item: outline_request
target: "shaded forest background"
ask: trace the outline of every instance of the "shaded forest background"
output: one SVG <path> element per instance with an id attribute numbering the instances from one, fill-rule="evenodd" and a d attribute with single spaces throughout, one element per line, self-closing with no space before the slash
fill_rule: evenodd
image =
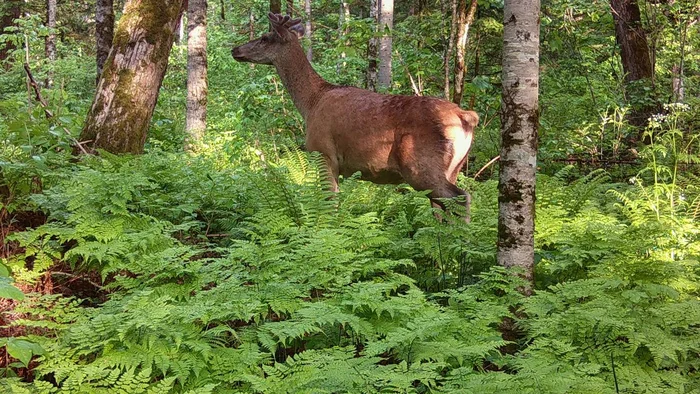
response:
<path id="1" fill-rule="evenodd" d="M 449 217 L 437 222 L 423 194 L 406 187 L 372 185 L 353 177 L 343 179 L 338 196 L 328 194 L 322 158 L 303 151 L 304 125 L 273 68 L 234 62 L 230 49 L 268 30 L 267 11 L 287 3 L 210 1 L 207 19 L 208 86 L 206 128 L 193 146 L 186 128 L 188 62 L 185 25 L 177 34 L 141 155 L 72 155 L 97 89 L 94 1 L 56 1 L 55 27 L 50 27 L 46 2 L 24 1 L 0 37 L 0 140 L 0 225 L 1 389 L 10 392 L 371 392 L 700 393 L 700 184 L 698 152 L 700 145 L 700 11 L 695 1 L 543 1 L 541 5 L 539 126 L 534 292 L 524 297 L 522 280 L 496 265 L 498 161 L 500 136 L 503 3 L 498 1 L 396 1 L 393 11 L 391 93 L 456 97 L 482 117 L 468 163 L 458 182 L 473 195 L 471 224 Z M 304 3 L 290 2 L 295 15 L 310 21 L 312 35 L 303 41 L 319 74 L 332 83 L 371 87 L 371 38 L 380 38 L 369 2 L 312 1 L 310 18 Z M 640 24 L 628 24 L 633 38 L 643 35 L 646 67 L 624 59 L 617 6 L 638 4 Z M 461 19 L 473 17 L 466 35 L 463 84 L 456 77 Z M 25 62 L 46 102 L 43 107 L 28 81 Z M 15 12 L 10 1 L 0 4 L 4 17 Z M 114 8 L 118 25 L 124 4 L 116 0 Z M 54 35 L 55 51 L 46 41 Z"/>

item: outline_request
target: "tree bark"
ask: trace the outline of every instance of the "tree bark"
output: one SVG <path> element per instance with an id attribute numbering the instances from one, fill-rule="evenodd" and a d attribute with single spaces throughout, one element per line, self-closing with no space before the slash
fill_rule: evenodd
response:
<path id="1" fill-rule="evenodd" d="M 15 26 L 14 20 L 20 17 L 22 0 L 6 0 L 2 6 L 0 6 L 0 12 L 2 12 L 2 16 L 0 19 L 0 34 L 2 34 L 7 27 Z M 8 58 L 10 52 L 15 49 L 15 45 L 9 41 L 4 44 L 0 44 L 0 62 Z"/>
<path id="2" fill-rule="evenodd" d="M 306 53 L 307 60 L 311 63 L 313 58 L 312 41 L 312 23 L 311 21 L 312 17 L 312 13 L 311 0 L 305 0 L 305 11 L 306 15 L 305 32 L 305 36 L 307 40 L 308 47 Z"/>
<path id="3" fill-rule="evenodd" d="M 194 146 L 202 140 L 206 127 L 207 97 L 208 92 L 207 75 L 207 19 L 207 0 L 188 0 L 188 37 L 187 66 L 188 74 L 187 79 L 186 128 L 187 136 L 186 149 L 193 150 Z"/>
<path id="4" fill-rule="evenodd" d="M 255 19 L 254 12 L 253 8 L 250 8 L 248 14 L 249 19 L 248 21 L 249 37 L 249 41 L 253 41 L 255 38 Z"/>
<path id="5" fill-rule="evenodd" d="M 378 84 L 380 89 L 386 90 L 390 89 L 392 81 L 392 36 L 393 24 L 394 4 L 394 0 L 380 0 L 380 6 L 379 27 L 381 34 L 379 41 L 379 63 Z"/>
<path id="6" fill-rule="evenodd" d="M 614 17 L 616 38 L 620 47 L 622 64 L 625 75 L 625 82 L 631 82 L 646 78 L 652 78 L 653 72 L 649 48 L 647 42 L 646 35 L 642 27 L 639 7 L 636 0 L 611 0 L 612 13 Z"/>
<path id="7" fill-rule="evenodd" d="M 45 84 L 46 88 L 51 88 L 53 85 L 53 68 L 56 58 L 56 36 L 55 32 L 56 28 L 56 19 L 57 5 L 56 0 L 46 0 L 47 12 L 46 26 L 47 26 L 49 32 L 45 39 L 45 54 L 50 63 Z"/>
<path id="8" fill-rule="evenodd" d="M 643 98 L 649 94 L 644 90 L 645 85 L 653 86 L 653 68 L 646 36 L 641 23 L 640 10 L 636 0 L 611 0 L 611 9 L 614 20 L 616 39 L 619 46 L 624 74 L 624 80 L 627 85 L 630 94 L 639 98 Z M 647 103 L 641 105 L 633 106 L 629 118 L 630 124 L 640 127 L 645 126 L 648 118 L 656 109 L 656 105 Z"/>
<path id="9" fill-rule="evenodd" d="M 99 81 L 104 64 L 108 57 L 111 48 L 114 35 L 114 20 L 113 0 L 96 0 L 96 56 L 97 74 L 96 81 Z"/>
<path id="10" fill-rule="evenodd" d="M 346 37 L 348 33 L 348 25 L 350 18 L 350 8 L 349 1 L 345 0 L 341 0 L 339 13 L 338 36 L 339 44 L 343 46 L 343 47 L 347 46 Z M 346 65 L 345 59 L 346 55 L 345 51 L 341 51 L 340 56 L 341 60 L 337 66 L 337 72 L 340 72 Z"/>
<path id="11" fill-rule="evenodd" d="M 477 0 L 472 0 L 467 11 L 467 0 L 460 0 L 458 11 L 458 28 L 456 50 L 454 86 L 453 102 L 459 106 L 462 100 L 463 94 L 464 77 L 466 72 L 465 59 L 467 39 L 470 25 L 473 24 L 477 7 Z"/>
<path id="12" fill-rule="evenodd" d="M 372 35 L 368 42 L 367 57 L 368 55 L 368 64 L 366 78 L 366 88 L 373 91 L 377 91 L 377 85 L 378 75 L 377 71 L 378 61 L 378 42 L 377 37 L 379 21 L 378 17 L 379 15 L 379 0 L 370 0 L 370 7 L 369 14 L 373 22 Z"/>
<path id="13" fill-rule="evenodd" d="M 499 186 L 498 246 L 497 259 L 499 264 L 506 267 L 517 267 L 522 269 L 524 277 L 531 283 L 533 282 L 534 250 L 535 178 L 537 146 L 537 132 L 539 120 L 538 103 L 539 57 L 539 17 L 540 5 L 539 0 L 506 0 L 504 6 L 504 36 L 502 80 L 501 143 Z M 523 289 L 528 295 L 531 289 Z"/>
<path id="14" fill-rule="evenodd" d="M 270 0 L 269 3 L 270 8 L 270 12 L 276 14 L 281 14 L 281 0 Z"/>
<path id="15" fill-rule="evenodd" d="M 114 42 L 97 88 L 97 92 L 79 139 L 85 142 L 89 149 L 101 148 L 113 153 L 142 153 L 144 146 L 148 128 L 168 62 L 168 58 L 183 9 L 184 0 L 129 0 L 125 6 L 123 14 L 115 32 Z"/>
<path id="16" fill-rule="evenodd" d="M 451 16 L 452 14 L 450 29 L 450 33 L 448 41 L 446 47 L 444 55 L 443 63 L 444 71 L 444 96 L 445 100 L 450 100 L 450 71 L 449 73 L 450 65 L 450 58 L 451 58 L 454 46 L 454 41 L 456 33 L 458 20 L 457 15 L 457 0 L 451 0 Z"/>

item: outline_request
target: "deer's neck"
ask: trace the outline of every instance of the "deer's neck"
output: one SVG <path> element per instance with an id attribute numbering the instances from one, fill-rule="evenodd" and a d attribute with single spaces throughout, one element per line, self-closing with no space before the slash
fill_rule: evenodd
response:
<path id="1" fill-rule="evenodd" d="M 300 45 L 292 45 L 292 48 L 282 57 L 274 63 L 276 69 L 284 86 L 290 94 L 295 105 L 301 114 L 305 121 L 313 108 L 318 101 L 323 91 L 332 86 L 319 76 L 308 61 L 302 48 Z"/>

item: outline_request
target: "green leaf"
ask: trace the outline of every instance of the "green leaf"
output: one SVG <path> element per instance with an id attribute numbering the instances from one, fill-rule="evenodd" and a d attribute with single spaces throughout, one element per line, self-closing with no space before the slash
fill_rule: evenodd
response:
<path id="1" fill-rule="evenodd" d="M 9 277 L 10 273 L 8 267 L 1 263 L 0 264 L 0 277 Z M 2 206 L 2 204 L 0 204 L 0 209 Z"/>
<path id="2" fill-rule="evenodd" d="M 9 283 L 8 278 L 4 277 L 0 277 L 0 298 L 6 298 L 16 300 L 24 300 L 24 293 L 13 285 Z"/>
<path id="3" fill-rule="evenodd" d="M 44 353 L 44 349 L 39 345 L 35 343 L 29 341 L 13 338 L 7 338 L 7 352 L 13 357 L 19 360 L 27 366 L 34 355 L 40 355 Z"/>

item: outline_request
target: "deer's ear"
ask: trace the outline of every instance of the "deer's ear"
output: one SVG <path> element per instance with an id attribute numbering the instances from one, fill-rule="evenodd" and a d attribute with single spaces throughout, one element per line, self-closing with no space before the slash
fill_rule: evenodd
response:
<path id="1" fill-rule="evenodd" d="M 290 32 L 294 33 L 297 37 L 299 39 L 300 39 L 304 36 L 305 32 L 304 25 L 300 24 L 302 23 L 297 23 L 290 27 L 289 28 Z"/>

